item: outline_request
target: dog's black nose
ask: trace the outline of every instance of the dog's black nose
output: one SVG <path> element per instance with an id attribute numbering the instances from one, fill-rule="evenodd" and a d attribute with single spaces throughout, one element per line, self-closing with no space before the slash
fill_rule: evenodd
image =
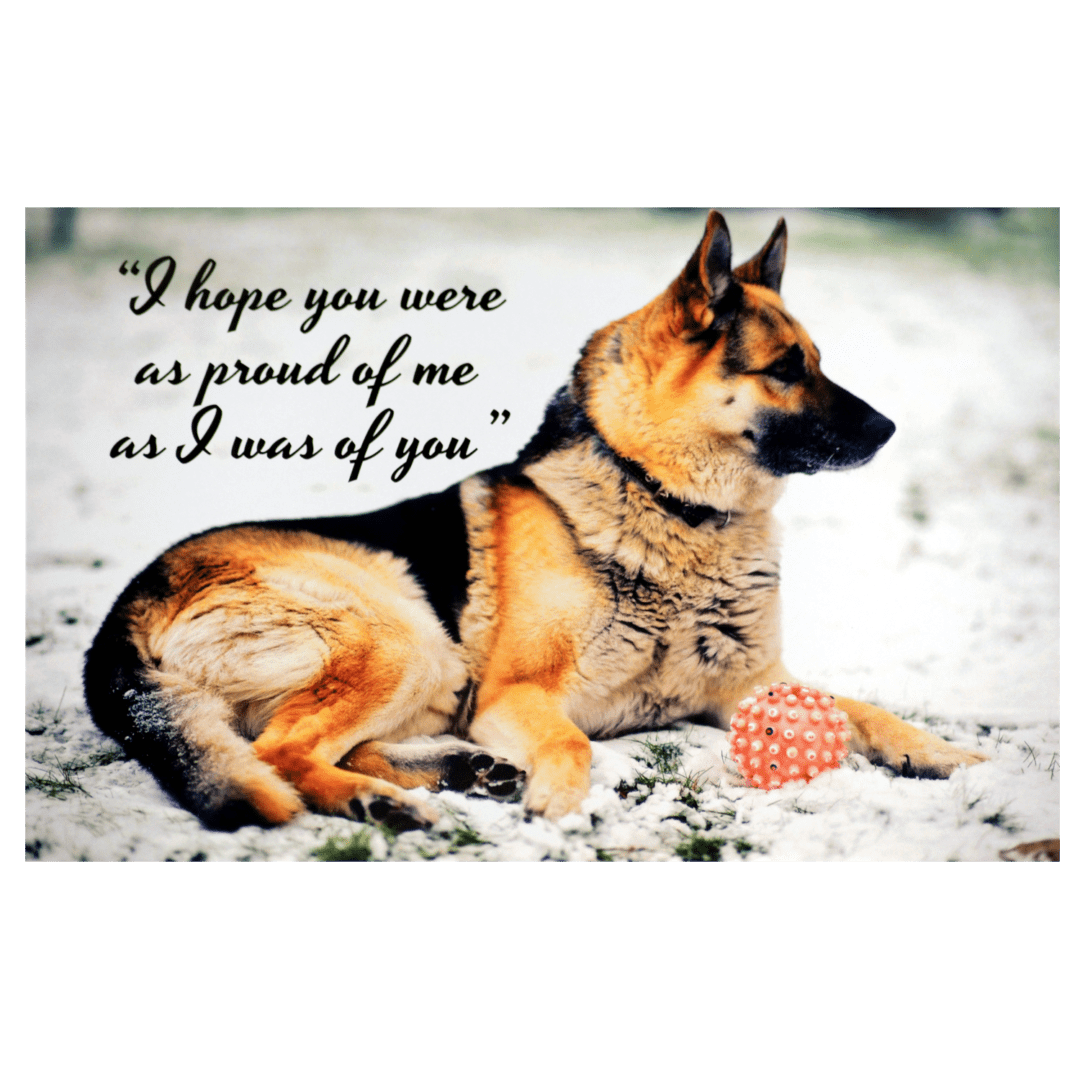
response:
<path id="1" fill-rule="evenodd" d="M 878 448 L 884 445 L 892 436 L 895 432 L 896 428 L 895 424 L 885 416 L 873 410 L 865 421 L 863 427 L 863 434 L 866 440 Z"/>

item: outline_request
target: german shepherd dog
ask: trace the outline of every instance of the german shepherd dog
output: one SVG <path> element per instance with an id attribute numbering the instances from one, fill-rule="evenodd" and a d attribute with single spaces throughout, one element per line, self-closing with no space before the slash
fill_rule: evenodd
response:
<path id="1" fill-rule="evenodd" d="M 711 211 L 701 241 L 683 271 L 659 297 L 593 335 L 535 435 L 512 464 L 482 472 L 443 492 L 359 516 L 244 524 L 205 531 L 169 549 L 130 583 L 111 610 L 86 657 L 84 693 L 96 724 L 154 773 L 164 788 L 211 827 L 285 823 L 304 808 L 408 829 L 438 820 L 428 803 L 407 789 L 447 787 L 507 798 L 522 793 L 525 812 L 557 819 L 577 809 L 590 788 L 590 739 L 660 728 L 686 718 L 723 725 L 755 684 L 792 680 L 780 657 L 778 544 L 771 512 L 789 474 L 856 467 L 868 463 L 894 432 L 894 423 L 822 375 L 819 351 L 778 295 L 788 242 L 782 218 L 760 252 L 732 270 L 730 235 L 721 213 Z M 937 778 L 984 759 L 909 725 L 878 707 L 837 697 L 848 718 L 851 749 L 906 776 Z"/>

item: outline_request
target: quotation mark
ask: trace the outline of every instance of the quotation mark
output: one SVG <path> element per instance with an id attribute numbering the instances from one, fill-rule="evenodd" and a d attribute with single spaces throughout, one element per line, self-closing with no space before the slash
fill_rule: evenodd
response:
<path id="1" fill-rule="evenodd" d="M 125 259 L 118 271 L 123 275 L 130 273 L 136 275 L 139 273 L 138 260 L 136 259 L 129 270 L 127 260 Z"/>
<path id="2" fill-rule="evenodd" d="M 494 425 L 498 420 L 501 415 L 502 417 L 502 423 L 504 424 L 509 420 L 511 413 L 507 410 L 502 410 L 501 414 L 498 410 L 491 410 L 491 424 Z"/>

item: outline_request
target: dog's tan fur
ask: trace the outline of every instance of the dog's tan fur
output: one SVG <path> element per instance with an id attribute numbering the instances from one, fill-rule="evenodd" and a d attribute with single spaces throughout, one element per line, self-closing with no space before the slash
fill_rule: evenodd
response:
<path id="1" fill-rule="evenodd" d="M 787 246 L 783 221 L 756 257 L 732 271 L 726 225 L 714 210 L 698 248 L 679 277 L 651 303 L 593 335 L 549 424 L 511 469 L 479 474 L 459 486 L 460 512 L 468 542 L 467 586 L 455 637 L 447 632 L 406 561 L 385 551 L 304 531 L 242 525 L 180 543 L 151 568 L 167 583 L 151 589 L 131 587 L 115 608 L 108 634 L 126 633 L 137 651 L 142 682 L 191 758 L 185 799 L 205 816 L 229 801 L 247 803 L 266 823 L 284 822 L 305 806 L 329 813 L 364 816 L 378 799 L 417 825 L 434 819 L 431 809 L 406 788 L 441 784 L 438 755 L 409 752 L 401 740 L 457 732 L 525 772 L 525 809 L 556 819 L 579 808 L 589 786 L 591 739 L 702 716 L 723 724 L 755 684 L 790 679 L 780 654 L 778 550 L 771 510 L 785 483 L 768 456 L 802 454 L 798 433 L 817 416 L 853 415 L 839 464 L 860 464 L 889 436 L 893 425 L 823 377 L 818 350 L 777 294 Z M 912 775 L 947 776 L 955 767 L 983 760 L 872 706 L 841 698 L 853 731 L 851 749 Z M 101 726 L 112 729 L 92 691 L 93 653 L 87 667 L 88 699 Z M 833 450 L 823 444 L 804 471 L 830 466 Z"/>

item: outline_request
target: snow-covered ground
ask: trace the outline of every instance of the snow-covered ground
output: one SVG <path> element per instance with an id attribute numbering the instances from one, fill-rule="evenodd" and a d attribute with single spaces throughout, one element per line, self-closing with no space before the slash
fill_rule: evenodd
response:
<path id="1" fill-rule="evenodd" d="M 307 814 L 283 829 L 212 833 L 165 797 L 150 776 L 95 730 L 81 700 L 80 659 L 112 601 L 131 576 L 178 537 L 227 521 L 357 512 L 445 486 L 473 470 L 510 459 L 527 439 L 590 332 L 653 297 L 678 272 L 699 238 L 704 215 L 611 211 L 345 211 L 159 212 L 83 211 L 73 251 L 32 257 L 27 266 L 28 507 L 26 857 L 47 860 L 305 860 L 316 850 L 377 859 L 538 860 L 994 860 L 1005 847 L 1058 835 L 1060 772 L 1058 692 L 1058 290 L 1037 263 L 981 270 L 913 231 L 835 215 L 789 212 L 790 246 L 783 295 L 822 351 L 827 374 L 896 421 L 898 433 L 869 468 L 793 480 L 777 511 L 784 524 L 784 630 L 787 665 L 810 685 L 876 701 L 992 759 L 940 783 L 899 778 L 859 757 L 808 785 L 766 794 L 740 786 L 724 765 L 726 733 L 696 726 L 594 745 L 593 787 L 582 813 L 557 822 L 523 821 L 520 806 L 446 793 L 428 796 L 445 814 L 433 831 L 392 837 L 343 820 Z M 223 411 L 211 453 L 181 465 L 174 450 L 192 445 L 193 402 L 208 363 L 313 367 L 345 332 L 352 338 L 330 386 L 213 385 L 204 397 Z M 468 385 L 414 386 L 407 376 L 383 388 L 374 407 L 347 375 L 361 362 L 377 367 L 395 339 L 412 335 L 406 362 L 474 366 Z M 184 310 L 187 287 L 206 258 L 217 260 L 210 289 L 284 288 L 293 302 L 279 311 L 248 310 L 229 334 L 230 312 Z M 506 302 L 492 310 L 402 311 L 401 289 L 458 289 L 467 284 L 479 294 L 498 288 Z M 390 301 L 377 311 L 326 311 L 311 333 L 300 333 L 307 289 L 377 289 Z M 419 459 L 399 483 L 390 478 L 400 437 L 470 438 L 469 462 Z M 308 433 L 322 452 L 312 459 L 235 460 L 232 439 L 287 437 L 296 448 Z M 354 483 L 333 449 L 343 437 L 360 444 L 375 414 L 389 406 L 395 416 Z M 164 305 L 134 316 L 127 300 L 145 294 L 145 267 L 164 254 L 178 262 Z M 738 258 L 751 255 L 769 234 L 775 214 L 728 214 Z M 152 432 L 167 451 L 157 458 L 110 458 L 109 449 L 124 435 L 141 447 Z M 166 373 L 176 360 L 190 378 L 179 386 L 133 381 L 144 364 Z M 139 276 L 117 271 L 138 259 Z M 44 223 L 29 215 L 32 239 Z"/>

